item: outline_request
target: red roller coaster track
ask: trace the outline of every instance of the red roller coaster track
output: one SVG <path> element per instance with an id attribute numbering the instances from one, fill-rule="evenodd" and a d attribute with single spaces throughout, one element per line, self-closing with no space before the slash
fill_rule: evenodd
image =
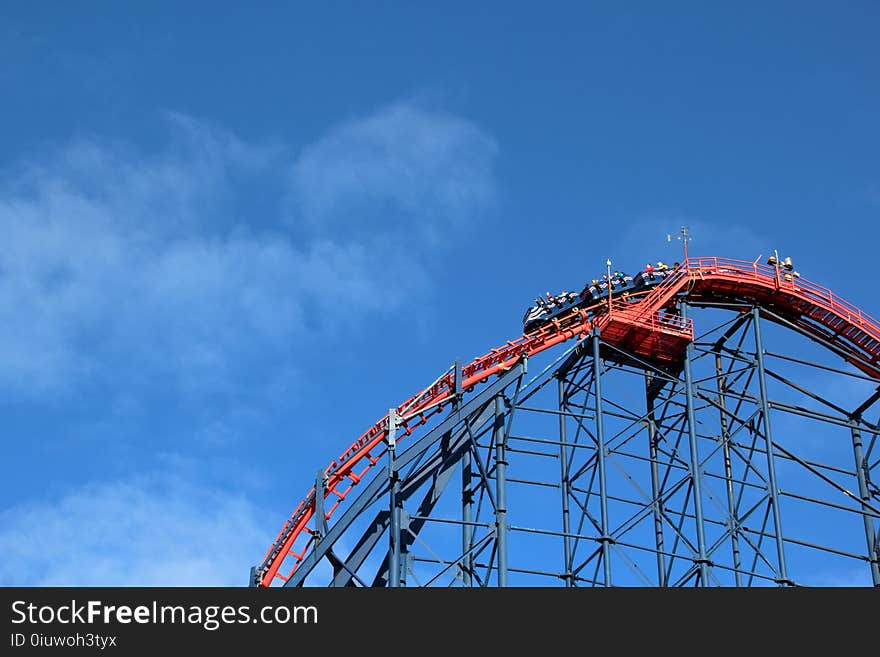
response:
<path id="1" fill-rule="evenodd" d="M 756 303 L 771 309 L 810 334 L 834 346 L 840 355 L 855 367 L 874 376 L 880 373 L 880 323 L 827 289 L 800 278 L 786 279 L 777 267 L 736 260 L 712 257 L 689 259 L 649 293 L 624 301 L 600 302 L 578 309 L 532 332 L 492 350 L 461 368 L 460 385 L 465 392 L 512 367 L 522 356 L 531 356 L 572 338 L 585 336 L 596 327 L 605 341 L 657 362 L 675 363 L 693 336 L 692 322 L 666 311 L 675 305 L 677 295 L 686 291 L 691 301 L 707 303 Z M 328 520 L 362 478 L 384 456 L 390 416 L 386 415 L 370 427 L 325 469 L 324 496 L 334 501 L 325 506 L 325 516 Z M 314 486 L 282 527 L 256 572 L 257 586 L 270 586 L 276 578 L 286 582 L 304 559 L 314 539 L 309 524 L 315 512 L 315 490 Z M 456 372 L 451 368 L 425 389 L 393 409 L 398 439 L 409 435 L 432 416 L 441 413 L 456 393 Z"/>

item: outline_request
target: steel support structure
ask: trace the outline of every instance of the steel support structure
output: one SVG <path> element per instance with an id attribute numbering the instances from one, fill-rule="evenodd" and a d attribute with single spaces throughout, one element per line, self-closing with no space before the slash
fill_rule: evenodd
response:
<path id="1" fill-rule="evenodd" d="M 831 344 L 823 345 L 784 316 L 751 303 L 692 301 L 684 294 L 675 306 L 682 317 L 699 320 L 697 337 L 672 365 L 653 362 L 606 342 L 596 329 L 530 376 L 525 359 L 474 391 L 457 388 L 449 410 L 421 437 L 403 440 L 392 410 L 384 453 L 388 469 L 361 483 L 333 524 L 324 522 L 323 503 L 310 550 L 285 584 L 348 586 L 486 586 L 529 585 L 591 586 L 774 586 L 852 584 L 880 586 L 880 402 L 880 379 L 842 363 Z M 324 491 L 320 472 L 315 489 Z M 811 348 L 816 357 L 802 357 Z"/>

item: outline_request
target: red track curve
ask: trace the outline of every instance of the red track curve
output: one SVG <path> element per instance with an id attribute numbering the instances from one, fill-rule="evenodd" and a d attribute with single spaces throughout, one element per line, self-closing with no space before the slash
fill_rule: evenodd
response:
<path id="1" fill-rule="evenodd" d="M 597 326 L 606 341 L 632 340 L 633 331 L 615 331 L 622 324 L 636 328 L 649 338 L 639 341 L 640 353 L 661 361 L 671 361 L 679 355 L 667 353 L 677 344 L 684 344 L 694 336 L 689 322 L 664 314 L 663 309 L 674 305 L 678 292 L 687 291 L 691 301 L 711 303 L 755 302 L 773 310 L 808 333 L 833 345 L 850 364 L 872 375 L 880 375 L 880 323 L 827 289 L 800 278 L 785 281 L 777 268 L 743 261 L 713 257 L 689 259 L 656 287 L 633 303 L 613 305 L 609 314 L 607 302 L 598 302 L 557 319 L 535 331 L 492 350 L 462 368 L 462 389 L 466 391 L 507 370 L 523 356 L 531 356 L 572 338 L 584 336 Z M 325 498 L 336 497 L 331 505 L 325 505 L 325 516 L 328 520 L 353 488 L 383 456 L 390 417 L 385 415 L 368 429 L 325 469 Z M 270 586 L 276 578 L 286 582 L 307 554 L 312 542 L 312 531 L 309 527 L 315 508 L 315 490 L 314 486 L 284 524 L 257 570 L 257 586 Z M 454 393 L 455 373 L 451 368 L 427 388 L 396 407 L 398 422 L 398 439 L 408 436 L 432 416 L 441 412 Z M 285 574 L 280 568 L 290 559 L 291 566 Z"/>

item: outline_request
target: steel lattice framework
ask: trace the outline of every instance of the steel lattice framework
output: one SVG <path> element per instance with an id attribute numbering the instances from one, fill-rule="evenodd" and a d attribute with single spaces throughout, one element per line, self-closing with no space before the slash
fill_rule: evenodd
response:
<path id="1" fill-rule="evenodd" d="M 253 585 L 410 586 L 414 585 L 729 586 L 867 583 L 880 587 L 880 323 L 827 290 L 801 279 L 785 280 L 777 268 L 727 259 L 690 258 L 658 287 L 632 298 L 591 304 L 461 367 L 458 363 L 422 392 L 391 410 L 316 477 L 314 486 L 283 527 L 261 563 L 250 571 Z M 550 361 L 537 373 L 531 372 L 540 358 Z"/>

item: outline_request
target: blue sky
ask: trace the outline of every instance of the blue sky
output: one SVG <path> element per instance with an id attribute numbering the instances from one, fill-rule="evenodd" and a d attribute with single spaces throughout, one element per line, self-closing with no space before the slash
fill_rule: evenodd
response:
<path id="1" fill-rule="evenodd" d="M 541 291 L 578 288 L 611 258 L 633 272 L 648 259 L 677 257 L 664 236 L 686 222 L 694 234 L 692 253 L 753 259 L 775 248 L 794 258 L 800 272 L 880 316 L 874 281 L 880 209 L 879 5 L 872 3 L 627 3 L 554 3 L 518 8 L 506 3 L 327 3 L 320 9 L 272 2 L 219 10 L 216 4 L 6 3 L 0 23 L 0 83 L 4 92 L 0 148 L 0 400 L 4 421 L 4 455 L 0 472 L 0 584 L 241 584 L 315 474 L 383 411 L 429 382 L 456 357 L 467 360 L 517 335 L 526 303 Z"/>

